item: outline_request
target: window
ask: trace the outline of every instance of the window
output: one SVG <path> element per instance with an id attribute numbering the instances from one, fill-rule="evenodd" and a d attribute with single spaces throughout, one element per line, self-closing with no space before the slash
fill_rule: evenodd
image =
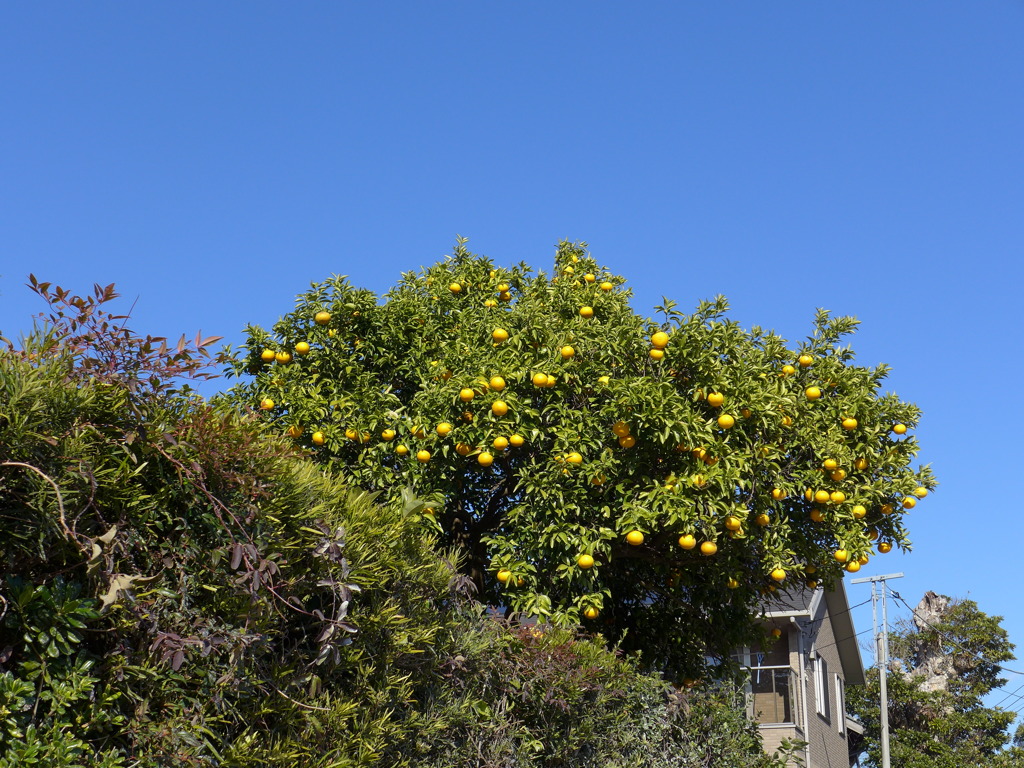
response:
<path id="1" fill-rule="evenodd" d="M 835 682 L 837 719 L 837 728 L 840 735 L 845 735 L 845 726 L 846 712 L 844 680 L 836 673 Z"/>
<path id="2" fill-rule="evenodd" d="M 815 698 L 816 710 L 819 715 L 828 720 L 830 715 L 829 710 L 829 697 L 828 674 L 827 662 L 819 654 L 815 653 L 813 664 L 813 670 L 815 689 Z"/>
<path id="3" fill-rule="evenodd" d="M 794 673 L 789 664 L 788 636 L 784 635 L 766 650 L 756 646 L 744 650 L 736 655 L 741 664 L 747 668 L 748 678 L 745 686 L 748 700 L 748 715 L 761 724 L 793 723 L 793 694 L 796 689 Z"/>

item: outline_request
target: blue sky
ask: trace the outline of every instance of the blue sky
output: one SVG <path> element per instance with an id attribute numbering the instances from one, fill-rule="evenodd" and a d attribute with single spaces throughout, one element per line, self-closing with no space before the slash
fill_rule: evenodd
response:
<path id="1" fill-rule="evenodd" d="M 983 611 L 1001 615 L 1024 656 L 1019 570 L 1023 523 L 1013 478 L 1024 464 L 1020 300 L 1024 238 L 1024 2 L 728 3 L 344 3 L 6 4 L 0 18 L 0 332 L 15 337 L 42 306 L 23 286 L 28 273 L 76 289 L 115 281 L 144 332 L 220 334 L 237 343 L 246 323 L 271 324 L 310 282 L 337 272 L 381 293 L 404 271 L 438 260 L 460 235 L 500 263 L 548 265 L 558 238 L 587 240 L 598 259 L 631 280 L 637 311 L 647 314 L 664 293 L 685 308 L 721 292 L 741 324 L 772 327 L 793 340 L 807 334 L 816 307 L 858 316 L 863 324 L 853 342 L 861 361 L 894 365 L 889 387 L 926 412 L 917 435 L 942 484 L 909 518 L 915 553 L 876 558 L 862 573 L 907 572 L 894 586 L 913 604 L 926 589 L 976 599 Z M 852 603 L 870 597 L 867 585 L 848 587 Z M 857 611 L 858 630 L 871 630 L 870 609 Z M 1024 710 L 1024 697 L 1003 704 Z"/>

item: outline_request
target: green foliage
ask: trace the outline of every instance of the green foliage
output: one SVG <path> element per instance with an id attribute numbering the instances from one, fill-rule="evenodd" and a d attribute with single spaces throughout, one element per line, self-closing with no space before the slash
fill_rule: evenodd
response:
<path id="1" fill-rule="evenodd" d="M 404 732 L 399 711 L 414 702 L 464 598 L 453 564 L 436 554 L 415 518 L 396 505 L 382 506 L 363 493 L 353 493 L 250 420 L 223 406 L 211 406 L 172 384 L 182 371 L 180 349 L 149 354 L 153 341 L 124 334 L 117 356 L 105 357 L 112 318 L 101 309 L 113 292 L 99 288 L 91 303 L 57 291 L 74 310 L 25 341 L 0 352 L 0 570 L 0 761 L 0 765 L 181 765 L 257 764 L 279 747 L 315 765 L 350 765 L 350 757 L 327 758 L 340 732 L 357 732 L 359 744 L 381 744 Z M 336 716 L 335 729 L 322 732 L 318 742 L 292 743 L 288 734 L 310 732 L 311 715 L 325 710 Z"/>
<path id="2" fill-rule="evenodd" d="M 887 678 L 891 763 L 909 768 L 952 768 L 965 765 L 1008 766 L 1024 765 L 1024 755 L 1018 747 L 1003 751 L 1010 741 L 1009 727 L 1015 718 L 1015 712 L 985 706 L 982 698 L 1007 682 L 999 676 L 1001 664 L 1013 659 L 1012 646 L 999 618 L 981 612 L 974 601 L 960 600 L 949 603 L 935 621 L 905 622 L 890 634 L 891 672 Z M 876 668 L 868 671 L 868 686 L 849 688 L 848 701 L 851 712 L 865 725 L 866 766 L 880 765 L 879 682 Z"/>
<path id="3" fill-rule="evenodd" d="M 918 409 L 878 390 L 888 369 L 858 367 L 843 341 L 857 321 L 818 312 L 811 337 L 795 348 L 761 328 L 747 332 L 725 317 L 725 299 L 703 302 L 688 316 L 666 300 L 657 323 L 633 313 L 623 279 L 600 267 L 580 244 L 560 243 L 552 275 L 536 273 L 525 263 L 506 270 L 468 252 L 461 239 L 452 257 L 419 272 L 409 272 L 381 299 L 338 276 L 312 286 L 270 332 L 254 326 L 232 372 L 252 378 L 233 389 L 234 401 L 260 411 L 272 432 L 293 434 L 296 443 L 359 486 L 391 498 L 407 488 L 437 511 L 423 523 L 464 554 L 464 567 L 484 599 L 559 625 L 598 629 L 681 678 L 698 675 L 708 653 L 724 656 L 748 636 L 753 605 L 783 577 L 785 583 L 839 578 L 838 548 L 859 560 L 870 553 L 873 540 L 907 547 L 903 516 L 916 488 L 935 486 L 929 469 L 910 470 L 917 441 L 892 431 L 897 424 L 916 425 Z M 713 556 L 680 547 L 684 534 L 718 549 Z M 804 495 L 825 490 L 828 501 L 815 504 Z M 625 541 L 631 530 L 645 535 L 639 546 Z M 592 569 L 578 565 L 581 554 L 595 558 Z"/>
<path id="4" fill-rule="evenodd" d="M 471 628 L 461 639 L 458 655 L 447 659 L 424 720 L 435 727 L 424 729 L 415 743 L 396 745 L 383 755 L 385 764 L 446 768 L 469 766 L 665 766 L 751 766 L 769 768 L 782 765 L 763 753 L 757 727 L 744 717 L 740 694 L 729 684 L 677 691 L 656 676 L 641 674 L 635 662 L 607 651 L 599 640 L 582 639 L 565 630 L 507 626 L 492 620 Z"/>

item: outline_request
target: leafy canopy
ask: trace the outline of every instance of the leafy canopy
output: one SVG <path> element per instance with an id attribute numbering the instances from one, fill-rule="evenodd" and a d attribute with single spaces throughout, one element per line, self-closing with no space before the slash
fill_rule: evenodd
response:
<path id="1" fill-rule="evenodd" d="M 337 276 L 313 285 L 270 331 L 252 325 L 232 373 L 248 377 L 231 396 L 262 413 L 267 423 L 364 488 L 394 497 L 403 490 L 413 498 L 410 509 L 446 543 L 462 546 L 466 569 L 488 601 L 558 624 L 599 629 L 682 675 L 698 672 L 708 654 L 724 654 L 749 633 L 751 608 L 768 590 L 834 579 L 866 562 L 876 539 L 884 549 L 908 546 L 903 516 L 934 483 L 929 470 L 909 467 L 918 443 L 904 431 L 918 421 L 919 409 L 879 390 L 888 368 L 858 366 L 843 340 L 858 323 L 819 310 L 809 339 L 793 348 L 774 333 L 757 328 L 747 332 L 725 317 L 725 299 L 703 302 L 689 315 L 666 299 L 655 322 L 633 312 L 624 280 L 593 261 L 583 244 L 560 242 L 551 275 L 522 264 L 506 269 L 468 251 L 461 238 L 452 255 L 420 272 L 409 272 L 382 298 Z"/>

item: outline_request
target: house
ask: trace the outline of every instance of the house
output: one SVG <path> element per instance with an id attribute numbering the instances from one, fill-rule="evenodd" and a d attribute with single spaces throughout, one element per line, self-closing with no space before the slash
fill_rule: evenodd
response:
<path id="1" fill-rule="evenodd" d="M 863 728 L 846 716 L 845 693 L 846 685 L 863 685 L 865 681 L 863 664 L 844 586 L 841 581 L 831 590 L 795 590 L 775 595 L 763 608 L 763 620 L 777 639 L 763 647 L 744 647 L 738 654 L 741 664 L 749 670 L 748 704 L 750 717 L 758 721 L 766 750 L 773 753 L 784 739 L 807 742 L 802 755 L 806 768 L 849 768 L 855 764 Z"/>

